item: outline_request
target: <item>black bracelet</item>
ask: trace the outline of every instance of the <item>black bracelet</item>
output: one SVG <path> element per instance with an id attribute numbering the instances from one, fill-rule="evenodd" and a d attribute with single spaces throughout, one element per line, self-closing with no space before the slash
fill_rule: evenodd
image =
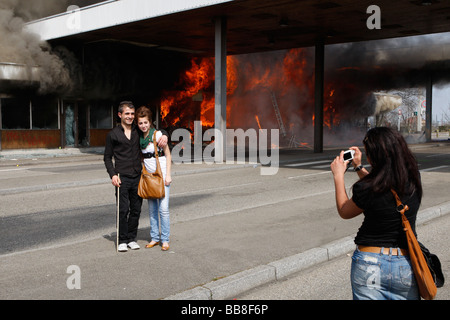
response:
<path id="1" fill-rule="evenodd" d="M 363 169 L 364 168 L 363 165 L 360 165 L 354 168 L 355 173 L 356 172 L 357 172 Z"/>

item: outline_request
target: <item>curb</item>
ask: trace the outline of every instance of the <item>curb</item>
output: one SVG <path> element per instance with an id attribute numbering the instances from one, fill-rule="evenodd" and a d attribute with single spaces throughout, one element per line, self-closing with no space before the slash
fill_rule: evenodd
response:
<path id="1" fill-rule="evenodd" d="M 276 281 L 282 280 L 288 276 L 304 270 L 321 263 L 329 261 L 353 251 L 355 247 L 354 240 L 355 234 L 329 243 L 319 247 L 310 249 L 304 252 L 297 254 L 263 265 L 258 266 L 196 287 L 165 298 L 162 300 L 220 300 L 231 299 L 236 296 L 251 289 Z M 431 220 L 450 213 L 450 201 L 448 201 L 436 206 L 425 209 L 419 212 L 417 216 L 416 225 L 419 226 Z"/>

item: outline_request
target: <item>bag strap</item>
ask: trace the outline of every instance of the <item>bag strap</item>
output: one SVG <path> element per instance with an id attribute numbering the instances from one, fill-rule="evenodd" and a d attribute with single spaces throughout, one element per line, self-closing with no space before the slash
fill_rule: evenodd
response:
<path id="1" fill-rule="evenodd" d="M 407 205 L 403 205 L 403 204 L 400 199 L 397 193 L 392 188 L 391 191 L 393 194 L 395 198 L 397 205 L 397 211 L 402 215 L 404 215 L 405 211 L 410 209 L 409 208 Z"/>
<path id="2" fill-rule="evenodd" d="M 156 172 L 161 172 L 160 164 L 159 163 L 158 152 L 156 143 L 155 139 L 156 137 L 156 129 L 153 135 L 153 142 L 155 151 L 156 165 Z M 142 174 L 148 174 L 147 170 L 146 169 L 144 161 L 142 164 Z"/>
<path id="3" fill-rule="evenodd" d="M 412 229 L 409 221 L 405 214 L 405 211 L 409 210 L 409 208 L 408 206 L 403 204 L 400 199 L 397 193 L 392 189 L 391 190 L 395 198 L 397 205 L 397 212 L 399 212 L 401 216 L 403 228 L 408 239 L 408 229 Z M 415 236 L 413 235 L 414 236 L 414 240 L 416 240 Z"/>
<path id="4" fill-rule="evenodd" d="M 156 170 L 155 172 L 158 172 L 162 177 L 161 165 L 160 167 L 158 151 L 156 143 L 156 133 L 157 131 L 154 132 L 153 141 L 155 154 Z"/>
<path id="5" fill-rule="evenodd" d="M 154 152 L 156 158 L 158 158 L 158 151 L 156 143 L 156 132 L 157 132 L 155 129 L 153 136 Z"/>

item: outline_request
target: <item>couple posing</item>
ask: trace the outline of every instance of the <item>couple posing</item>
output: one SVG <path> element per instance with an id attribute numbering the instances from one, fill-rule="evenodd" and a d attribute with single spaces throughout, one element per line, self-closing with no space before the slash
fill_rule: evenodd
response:
<path id="1" fill-rule="evenodd" d="M 116 198 L 117 196 L 117 188 L 120 188 L 119 197 L 119 238 L 118 251 L 126 252 L 129 246 L 132 250 L 140 249 L 136 239 L 142 203 L 142 199 L 138 196 L 137 191 L 141 173 L 143 160 L 148 172 L 154 172 L 156 168 L 156 160 L 154 156 L 153 133 L 155 129 L 152 123 L 152 112 L 146 107 L 141 107 L 136 110 L 131 101 L 125 101 L 120 103 L 118 110 L 118 115 L 121 120 L 120 124 L 109 132 L 106 139 L 104 158 L 104 162 L 112 183 L 116 188 Z M 161 168 L 165 181 L 165 197 L 157 200 L 148 199 L 150 222 L 150 230 L 151 242 L 145 246 L 150 248 L 162 243 L 162 251 L 167 251 L 169 247 L 170 226 L 169 211 L 169 193 L 171 180 L 171 154 L 167 144 L 168 134 L 164 131 L 156 131 L 156 137 Z"/>

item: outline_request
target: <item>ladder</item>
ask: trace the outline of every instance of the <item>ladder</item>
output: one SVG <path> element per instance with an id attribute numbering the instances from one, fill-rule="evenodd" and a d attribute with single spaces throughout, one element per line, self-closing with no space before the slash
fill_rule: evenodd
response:
<path id="1" fill-rule="evenodd" d="M 280 129 L 282 136 L 285 137 L 287 136 L 285 128 L 281 116 L 277 102 L 275 94 L 273 91 L 270 91 L 272 100 L 273 108 L 274 106 L 275 113 Z"/>
<path id="2" fill-rule="evenodd" d="M 273 91 L 270 91 L 272 100 L 272 102 L 275 112 L 282 136 L 286 139 L 287 138 L 287 134 L 284 125 L 280 112 L 277 102 L 275 94 Z M 303 147 L 312 149 L 312 148 L 306 145 L 302 144 L 296 139 L 295 135 L 292 135 L 288 143 L 288 147 Z"/>

